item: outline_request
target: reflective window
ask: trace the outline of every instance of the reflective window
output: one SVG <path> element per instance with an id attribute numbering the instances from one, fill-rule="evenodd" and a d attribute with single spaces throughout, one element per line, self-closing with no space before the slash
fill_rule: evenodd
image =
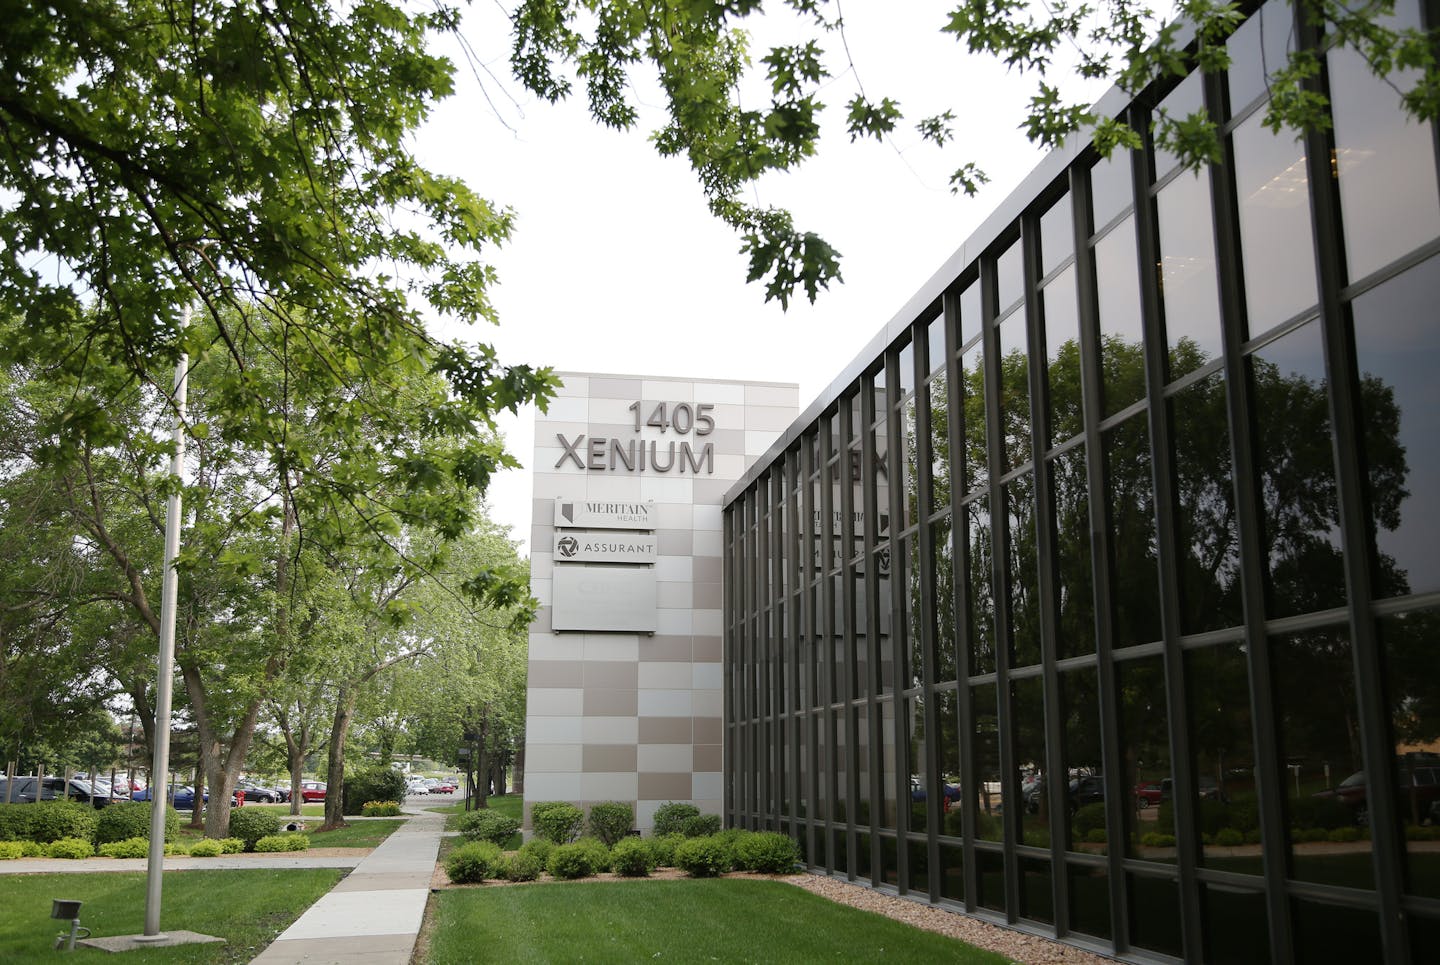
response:
<path id="1" fill-rule="evenodd" d="M 1109 159 L 1101 159 L 1090 170 L 1091 187 L 1092 231 L 1098 231 L 1133 203 L 1133 191 L 1130 154 L 1125 148 L 1117 148 Z"/>
<path id="2" fill-rule="evenodd" d="M 1327 54 L 1335 149 L 1349 277 L 1357 280 L 1440 235 L 1440 195 L 1437 184 L 1434 130 L 1429 123 L 1418 122 L 1403 110 L 1399 91 L 1409 90 L 1421 78 L 1418 70 L 1397 71 L 1384 80 L 1376 78 L 1359 52 L 1339 46 Z M 1401 0 L 1395 6 L 1395 16 L 1385 19 L 1391 28 L 1420 27 L 1418 4 Z"/>
<path id="3" fill-rule="evenodd" d="M 1109 839 L 1105 816 L 1105 787 L 1102 776 L 1104 772 L 1098 713 L 1097 675 L 1093 668 L 1083 668 L 1060 675 L 1064 737 L 1064 757 L 1068 786 L 1068 850 L 1101 854 Z"/>
<path id="4" fill-rule="evenodd" d="M 1110 415 L 1143 398 L 1145 391 L 1145 373 L 1142 344 L 1142 316 L 1140 303 L 1138 258 L 1133 220 L 1128 217 L 1096 244 L 1094 249 L 1101 339 L 1101 367 L 1105 414 Z"/>
<path id="5" fill-rule="evenodd" d="M 1440 590 L 1440 515 L 1433 511 L 1433 495 L 1440 490 L 1440 434 L 1435 416 L 1440 410 L 1440 329 L 1433 313 L 1440 291 L 1440 258 L 1432 258 L 1352 302 L 1356 350 L 1360 375 L 1361 426 L 1358 431 L 1367 456 L 1371 520 L 1380 562 L 1374 585 L 1379 596 L 1393 596 Z"/>
<path id="6" fill-rule="evenodd" d="M 1276 135 L 1263 125 L 1263 113 L 1256 113 L 1232 133 L 1249 332 L 1255 336 L 1313 306 L 1317 300 L 1307 175 L 1304 147 L 1289 131 Z"/>
<path id="7" fill-rule="evenodd" d="M 1180 924 L 1180 899 L 1178 886 L 1175 880 L 1130 874 L 1126 876 L 1130 901 L 1129 918 L 1131 941 L 1138 948 L 1151 950 L 1178 958 L 1182 957 L 1182 940 Z"/>
<path id="8" fill-rule="evenodd" d="M 1108 877 L 1104 868 L 1076 862 L 1067 865 L 1070 905 L 1070 925 L 1075 931 L 1106 940 L 1111 934 L 1112 928 L 1111 924 Z"/>
<path id="9" fill-rule="evenodd" d="M 1123 767 L 1122 786 L 1134 795 L 1127 808 L 1127 833 L 1124 841 L 1127 857 L 1166 863 L 1175 862 L 1175 832 L 1172 806 L 1165 822 L 1160 821 L 1160 804 L 1173 800 L 1173 787 L 1163 659 L 1158 656 L 1116 663 L 1117 686 L 1120 696 L 1119 717 Z"/>
<path id="10" fill-rule="evenodd" d="M 1259 821 L 1254 768 L 1253 732 L 1250 712 L 1247 653 L 1240 645 L 1226 644 L 1185 651 L 1185 667 L 1195 785 L 1202 844 L 1202 862 L 1208 867 L 1243 874 L 1261 875 Z"/>
<path id="11" fill-rule="evenodd" d="M 1028 362 L 1025 313 L 1017 310 L 1001 323 L 999 331 L 1001 381 L 1000 386 L 1001 424 L 1007 469 L 1015 468 L 1029 460 L 1031 453 L 1030 413 L 1028 383 Z"/>
<path id="12" fill-rule="evenodd" d="M 961 358 L 963 385 L 965 491 L 972 492 L 987 487 L 989 478 L 985 410 L 985 376 L 983 362 L 983 343 L 978 343 Z"/>
<path id="13" fill-rule="evenodd" d="M 927 327 L 927 370 L 931 373 L 945 370 L 945 319 L 943 313 L 931 321 Z"/>
<path id="14" fill-rule="evenodd" d="M 1221 351 L 1221 324 L 1210 201 L 1212 197 L 1207 177 L 1184 173 L 1168 184 L 1157 196 L 1161 258 L 1160 279 L 1169 355 L 1168 376 L 1173 380 L 1219 356 Z"/>
<path id="15" fill-rule="evenodd" d="M 994 621 L 995 609 L 993 590 L 993 536 L 987 498 L 982 496 L 969 503 L 964 510 L 967 529 L 968 550 L 967 569 L 967 606 L 969 613 L 968 639 L 969 651 L 968 674 L 973 675 L 995 673 Z"/>
<path id="16" fill-rule="evenodd" d="M 1205 924 L 1203 931 L 1205 946 L 1205 961 L 1223 965 L 1267 965 L 1270 961 L 1266 901 L 1263 891 L 1234 889 L 1202 882 L 1201 898 Z"/>
<path id="17" fill-rule="evenodd" d="M 1202 73 L 1197 70 L 1184 79 L 1175 89 L 1162 100 L 1157 111 L 1157 125 L 1162 112 L 1170 121 L 1178 122 L 1203 109 Z M 1158 136 L 1157 145 L 1154 151 L 1154 171 L 1156 180 L 1161 179 L 1179 164 L 1179 157 L 1158 146 Z"/>
<path id="18" fill-rule="evenodd" d="M 932 592 L 935 605 L 933 620 L 936 642 L 936 666 L 935 683 L 955 681 L 959 677 L 960 656 L 958 649 L 961 641 L 957 632 L 954 601 L 956 591 L 957 563 L 949 517 L 932 524 L 933 570 Z"/>
<path id="19" fill-rule="evenodd" d="M 1057 200 L 1040 218 L 1041 254 L 1041 276 L 1047 276 L 1074 253 L 1074 234 L 1072 200 L 1067 192 Z"/>
<path id="20" fill-rule="evenodd" d="M 913 343 L 908 342 L 899 350 L 897 362 L 897 371 L 899 383 L 899 395 L 903 396 L 913 391 L 915 387 L 915 363 Z"/>
<path id="21" fill-rule="evenodd" d="M 1057 657 L 1062 658 L 1091 653 L 1095 650 L 1093 590 L 1087 469 L 1084 446 L 1077 446 L 1055 457 L 1049 464 L 1051 492 L 1054 508 L 1057 615 Z"/>
<path id="22" fill-rule="evenodd" d="M 949 506 L 951 494 L 951 465 L 949 431 L 948 387 L 944 376 L 939 376 L 930 382 L 925 393 L 928 397 L 928 412 L 930 421 L 928 454 L 931 478 L 931 513 Z"/>
<path id="23" fill-rule="evenodd" d="M 1239 553 L 1224 373 L 1216 373 L 1168 399 L 1174 460 L 1177 539 L 1180 551 L 1181 631 L 1187 634 L 1238 625 L 1242 620 Z"/>
<path id="24" fill-rule="evenodd" d="M 900 407 L 900 435 L 897 441 L 897 452 L 891 460 L 891 465 L 897 476 L 893 483 L 901 487 L 901 512 L 900 529 L 913 525 L 919 496 L 919 484 L 917 460 L 923 457 L 917 436 L 917 411 L 916 396 L 911 396 Z"/>
<path id="25" fill-rule="evenodd" d="M 1359 743 L 1358 705 L 1350 641 L 1345 628 L 1340 626 L 1273 638 L 1271 645 L 1276 690 L 1276 713 L 1283 753 L 1287 819 L 1294 877 L 1298 880 L 1339 884 L 1359 888 L 1373 888 L 1369 843 L 1357 833 L 1367 813 L 1367 782 Z"/>
<path id="26" fill-rule="evenodd" d="M 1009 586 L 1009 612 L 1013 666 L 1024 666 L 1039 663 L 1041 650 L 1040 606 L 1039 602 L 1037 537 L 1034 515 L 1034 474 L 1027 472 L 1004 485 L 1007 519 Z"/>
<path id="27" fill-rule="evenodd" d="M 967 345 L 980 334 L 983 317 L 981 298 L 981 285 L 977 282 L 973 282 L 963 290 L 959 298 L 960 317 L 959 321 L 960 339 L 961 345 Z"/>
<path id="28" fill-rule="evenodd" d="M 1057 444 L 1083 431 L 1083 413 L 1078 311 L 1074 268 L 1069 267 L 1043 288 L 1042 296 L 1045 322 L 1047 394 L 1051 445 Z"/>
<path id="29" fill-rule="evenodd" d="M 1295 43 L 1292 12 L 1286 0 L 1271 0 L 1237 29 L 1227 42 L 1232 61 L 1228 72 L 1229 92 L 1232 112 L 1237 113 L 1257 99 L 1268 94 L 1267 78 L 1284 66 Z"/>
<path id="30" fill-rule="evenodd" d="M 1161 637 L 1158 598 L 1157 544 L 1150 458 L 1151 453 L 1145 417 L 1142 412 L 1104 435 L 1109 497 L 1114 610 L 1114 646 L 1118 648 L 1151 642 Z"/>
<path id="31" fill-rule="evenodd" d="M 1017 240 L 1002 253 L 996 261 L 997 290 L 999 313 L 1003 313 L 1020 299 L 1023 293 L 1023 265 L 1021 243 Z"/>
<path id="32" fill-rule="evenodd" d="M 999 749 L 999 727 L 995 683 L 972 687 L 971 698 L 973 725 L 972 743 L 977 783 L 974 795 L 976 839 L 999 842 L 1002 838 L 1001 767 Z"/>
<path id="33" fill-rule="evenodd" d="M 1404 748 L 1395 761 L 1396 805 L 1406 838 L 1407 893 L 1434 899 L 1440 898 L 1440 875 L 1435 874 L 1440 855 L 1433 843 L 1423 840 L 1427 833 L 1418 830 L 1428 822 L 1433 827 L 1440 816 L 1440 754 L 1434 753 L 1434 738 L 1440 718 L 1440 684 L 1435 675 L 1435 641 L 1440 638 L 1440 611 L 1431 610 L 1382 618 L 1379 623 L 1387 676 L 1387 697 L 1391 712 L 1391 725 L 1397 748 Z"/>
<path id="34" fill-rule="evenodd" d="M 1010 686 L 1010 715 L 1014 744 L 1013 759 L 1016 773 L 1010 776 L 1014 787 L 1024 789 L 1026 778 L 1043 773 L 1045 761 L 1045 714 L 1043 682 L 1040 676 L 1031 676 L 1012 680 Z M 1018 824 L 1014 829 L 1018 839 L 1027 844 L 1048 843 L 1048 825 L 1050 810 L 1043 794 L 1026 796 L 1022 791 L 1022 805 L 1014 817 Z M 1004 791 L 1007 801 L 1013 789 L 1008 785 Z"/>
<path id="35" fill-rule="evenodd" d="M 1331 430 L 1319 325 L 1311 322 L 1264 347 L 1252 356 L 1250 365 L 1255 411 L 1283 416 L 1255 420 L 1270 584 L 1270 616 L 1284 616 L 1345 605 L 1343 564 L 1339 535 Z"/>
<path id="36" fill-rule="evenodd" d="M 917 687 L 921 684 L 924 665 L 923 632 L 926 617 L 922 610 L 920 561 L 918 537 L 911 535 L 902 540 L 900 549 L 901 559 L 905 566 L 905 597 L 902 609 L 905 615 L 904 656 L 906 666 L 901 669 L 902 677 L 898 686 L 905 689 Z"/>

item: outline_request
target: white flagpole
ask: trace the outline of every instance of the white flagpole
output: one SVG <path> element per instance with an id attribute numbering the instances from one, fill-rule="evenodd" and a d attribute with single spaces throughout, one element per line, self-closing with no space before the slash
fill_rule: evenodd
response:
<path id="1" fill-rule="evenodd" d="M 174 382 L 175 426 L 173 434 L 174 448 L 170 470 L 177 483 L 167 503 L 155 728 L 155 745 L 150 787 L 152 815 L 147 870 L 147 884 L 144 938 L 153 941 L 167 938 L 159 931 L 165 838 L 166 786 L 168 774 L 178 576 L 174 567 L 180 544 L 181 500 L 179 484 L 183 482 L 183 462 L 185 450 L 184 426 L 187 386 L 188 355 L 182 352 L 177 363 Z M 182 335 L 189 326 L 192 309 L 188 303 L 183 310 L 180 329 Z"/>

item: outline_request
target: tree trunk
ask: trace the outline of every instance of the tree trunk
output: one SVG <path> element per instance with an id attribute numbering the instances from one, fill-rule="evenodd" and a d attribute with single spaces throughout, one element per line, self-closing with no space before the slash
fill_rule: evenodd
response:
<path id="1" fill-rule="evenodd" d="M 479 723 L 478 738 L 475 745 L 478 799 L 477 806 L 483 808 L 488 807 L 489 782 L 490 774 L 489 757 L 486 753 L 486 747 L 488 736 L 488 706 L 482 709 Z"/>
<path id="2" fill-rule="evenodd" d="M 522 732 L 521 738 L 517 743 L 513 768 L 513 793 L 524 796 L 525 750 L 525 740 Z"/>
<path id="3" fill-rule="evenodd" d="M 346 683 L 341 689 L 331 732 L 328 759 L 324 822 L 318 831 L 332 830 L 347 825 L 343 813 L 344 771 L 344 751 L 358 696 L 358 688 Z"/>

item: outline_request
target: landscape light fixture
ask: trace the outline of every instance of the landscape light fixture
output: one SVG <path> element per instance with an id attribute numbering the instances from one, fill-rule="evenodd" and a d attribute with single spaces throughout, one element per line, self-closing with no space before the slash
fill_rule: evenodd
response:
<path id="1" fill-rule="evenodd" d="M 53 899 L 50 917 L 56 920 L 69 920 L 71 924 L 68 936 L 62 932 L 56 936 L 54 947 L 59 951 L 63 945 L 65 951 L 74 951 L 76 938 L 89 938 L 91 929 L 81 927 L 79 919 L 79 910 L 82 904 L 81 900 Z"/>

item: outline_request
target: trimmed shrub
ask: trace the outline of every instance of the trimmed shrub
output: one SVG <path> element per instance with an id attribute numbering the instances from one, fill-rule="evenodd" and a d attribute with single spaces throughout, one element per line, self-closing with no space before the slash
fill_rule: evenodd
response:
<path id="1" fill-rule="evenodd" d="M 478 883 L 498 875 L 503 858 L 499 845 L 488 841 L 472 841 L 461 845 L 450 852 L 445 861 L 446 872 L 452 882 L 463 884 Z"/>
<path id="2" fill-rule="evenodd" d="M 800 856 L 798 845 L 787 835 L 776 832 L 757 832 L 741 839 L 735 843 L 735 866 L 741 869 L 762 874 L 780 874 L 793 871 L 798 863 Z"/>
<path id="3" fill-rule="evenodd" d="M 107 842 L 99 845 L 98 851 L 101 856 L 111 858 L 148 858 L 149 846 L 148 838 L 133 837 L 124 840 Z"/>
<path id="4" fill-rule="evenodd" d="M 191 845 L 190 852 L 191 857 L 216 857 L 225 852 L 220 839 L 203 839 Z"/>
<path id="5" fill-rule="evenodd" d="M 634 810 L 629 804 L 618 802 L 603 802 L 593 805 L 590 810 L 589 821 L 589 833 L 602 842 L 608 847 L 612 847 L 622 839 L 628 836 L 634 823 Z"/>
<path id="6" fill-rule="evenodd" d="M 655 866 L 654 855 L 648 843 L 638 838 L 627 837 L 615 843 L 611 855 L 611 863 L 615 873 L 628 877 L 641 877 L 648 876 Z"/>
<path id="7" fill-rule="evenodd" d="M 567 844 L 576 838 L 584 822 L 584 813 L 577 807 L 565 802 L 550 801 L 552 802 L 539 802 L 532 806 L 531 815 L 532 826 L 536 834 L 558 845 Z"/>
<path id="8" fill-rule="evenodd" d="M 1214 834 L 1214 842 L 1217 846 L 1230 847 L 1241 846 L 1244 842 L 1244 836 L 1243 832 L 1235 828 L 1224 828 Z"/>
<path id="9" fill-rule="evenodd" d="M 722 825 L 720 816 L 712 814 L 701 814 L 686 819 L 683 823 L 682 830 L 686 837 L 694 838 L 711 836 L 720 833 Z"/>
<path id="10" fill-rule="evenodd" d="M 528 852 L 522 849 L 506 857 L 501 871 L 506 879 L 513 882 L 521 882 L 534 881 L 544 869 L 544 864 L 534 852 Z"/>
<path id="11" fill-rule="evenodd" d="M 22 857 L 42 857 L 46 856 L 46 845 L 33 841 L 21 841 L 22 849 Z"/>
<path id="12" fill-rule="evenodd" d="M 1072 833 L 1077 840 L 1088 840 L 1089 833 L 1096 829 L 1104 830 L 1106 826 L 1105 813 L 1105 805 L 1102 801 L 1081 806 L 1071 818 Z"/>
<path id="13" fill-rule="evenodd" d="M 1148 832 L 1141 837 L 1141 845 L 1148 847 L 1174 847 L 1176 844 L 1176 839 L 1174 835 L 1155 832 Z"/>
<path id="14" fill-rule="evenodd" d="M 680 802 L 667 802 L 656 809 L 653 820 L 653 835 L 657 838 L 676 833 L 684 833 L 684 822 L 690 818 L 699 816 L 700 812 L 696 805 Z"/>
<path id="15" fill-rule="evenodd" d="M 126 801 L 115 803 L 99 811 L 94 838 L 97 844 L 122 841 L 134 838 L 149 839 L 153 805 L 149 802 Z M 165 809 L 165 841 L 173 840 L 178 834 L 180 823 L 179 813 L 172 808 Z"/>
<path id="16" fill-rule="evenodd" d="M 1086 843 L 1095 844 L 1103 844 L 1107 843 L 1107 834 L 1105 828 L 1093 828 L 1087 832 L 1084 838 Z"/>
<path id="17" fill-rule="evenodd" d="M 229 837 L 219 840 L 224 854 L 234 854 L 243 853 L 245 845 L 245 843 L 242 839 L 234 837 Z"/>
<path id="18" fill-rule="evenodd" d="M 0 840 L 0 860 L 15 860 L 22 857 L 24 849 L 22 843 L 17 841 L 4 840 Z"/>
<path id="19" fill-rule="evenodd" d="M 661 836 L 653 837 L 647 840 L 656 867 L 675 867 L 674 855 L 677 845 L 687 839 L 680 833 L 672 833 Z"/>
<path id="20" fill-rule="evenodd" d="M 1330 831 L 1328 835 L 1328 841 L 1335 843 L 1349 843 L 1359 841 L 1361 837 L 1359 829 L 1354 826 L 1338 828 Z"/>
<path id="21" fill-rule="evenodd" d="M 28 835 L 31 840 L 47 843 L 66 838 L 75 838 L 89 842 L 93 840 L 98 820 L 98 812 L 91 805 L 68 801 L 43 801 L 22 806 L 30 811 Z"/>
<path id="22" fill-rule="evenodd" d="M 9 804 L 0 804 L 0 841 L 19 841 L 30 840 L 30 813 L 32 805 Z"/>
<path id="23" fill-rule="evenodd" d="M 393 801 L 371 801 L 362 806 L 361 813 L 365 817 L 397 816 L 402 813 L 400 805 Z"/>
<path id="24" fill-rule="evenodd" d="M 675 865 L 693 877 L 714 877 L 729 870 L 732 863 L 732 855 L 724 843 L 713 837 L 690 837 L 675 848 Z"/>
<path id="25" fill-rule="evenodd" d="M 542 869 L 547 866 L 548 860 L 556 845 L 550 841 L 536 837 L 523 844 L 517 853 L 532 855 L 539 863 Z"/>
<path id="26" fill-rule="evenodd" d="M 360 815 L 367 802 L 395 802 L 403 800 L 405 796 L 406 777 L 400 772 L 390 767 L 367 767 L 345 775 L 342 800 L 342 813 L 349 815 Z"/>
<path id="27" fill-rule="evenodd" d="M 95 853 L 94 846 L 88 838 L 66 837 L 51 841 L 47 848 L 48 857 L 67 859 L 81 859 L 93 857 Z"/>
<path id="28" fill-rule="evenodd" d="M 310 840 L 308 836 L 302 833 L 289 833 L 262 837 L 255 842 L 254 852 L 269 853 L 303 851 L 308 849 Z"/>
<path id="29" fill-rule="evenodd" d="M 502 846 L 520 827 L 520 823 L 513 818 L 491 809 L 480 809 L 463 814 L 458 821 L 458 830 L 468 841 L 486 841 Z"/>
<path id="30" fill-rule="evenodd" d="M 164 847 L 164 854 L 167 856 L 189 856 L 189 846 L 181 842 L 167 842 Z"/>
<path id="31" fill-rule="evenodd" d="M 555 878 L 568 880 L 593 876 L 597 872 L 592 863 L 593 851 L 589 846 L 574 843 L 556 846 L 550 854 L 547 863 L 547 870 Z"/>
<path id="32" fill-rule="evenodd" d="M 1356 824 L 1355 813 L 1338 798 L 1328 797 L 1302 796 L 1290 799 L 1288 803 L 1292 823 L 1295 827 L 1303 829 L 1319 828 L 1328 830 Z"/>
<path id="33" fill-rule="evenodd" d="M 579 847 L 584 848 L 588 853 L 592 869 L 596 874 L 611 871 L 611 851 L 603 842 L 595 838 L 587 836 L 577 840 L 574 844 Z"/>
<path id="34" fill-rule="evenodd" d="M 247 807 L 231 810 L 229 830 L 230 835 L 244 841 L 244 851 L 251 852 L 257 850 L 258 841 L 266 837 L 278 835 L 281 830 L 281 819 L 278 814 L 264 809 Z"/>

